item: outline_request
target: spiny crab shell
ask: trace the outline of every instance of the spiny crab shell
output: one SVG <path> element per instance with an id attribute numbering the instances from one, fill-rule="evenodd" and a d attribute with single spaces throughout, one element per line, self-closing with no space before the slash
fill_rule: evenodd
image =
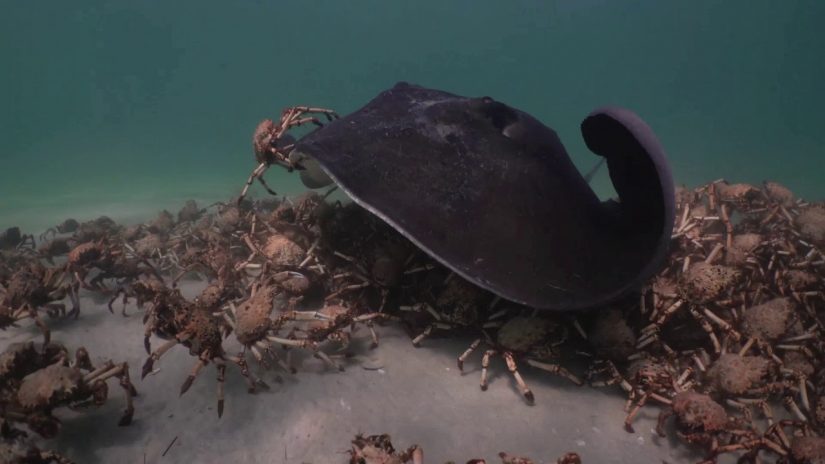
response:
<path id="1" fill-rule="evenodd" d="M 168 233 L 174 226 L 175 220 L 172 214 L 166 210 L 162 210 L 158 215 L 149 225 L 150 230 L 155 233 Z"/>
<path id="2" fill-rule="evenodd" d="M 741 275 L 739 271 L 731 267 L 720 265 L 709 264 L 704 262 L 701 262 L 691 265 L 686 273 L 682 275 L 679 284 L 679 292 L 683 298 L 693 303 L 700 304 L 706 303 L 717 299 L 727 290 L 737 283 Z"/>
<path id="3" fill-rule="evenodd" d="M 588 338 L 597 355 L 604 357 L 611 360 L 620 362 L 624 361 L 636 351 L 636 342 L 637 338 L 632 328 L 628 325 L 627 321 L 622 312 L 617 309 L 610 309 L 606 311 L 600 312 L 589 331 Z"/>
<path id="4" fill-rule="evenodd" d="M 229 293 L 231 293 L 233 289 L 221 284 L 220 282 L 212 282 L 204 289 L 198 297 L 198 302 L 202 307 L 207 308 L 214 309 L 221 305 L 221 304 L 226 298 Z"/>
<path id="5" fill-rule="evenodd" d="M 0 388 L 5 383 L 11 381 L 19 381 L 26 376 L 63 355 L 67 354 L 66 347 L 56 343 L 51 343 L 45 346 L 42 352 L 38 350 L 34 343 L 30 341 L 28 342 L 10 344 L 0 356 Z"/>
<path id="6" fill-rule="evenodd" d="M 302 295 L 308 291 L 312 285 L 312 281 L 304 275 L 300 273 L 291 271 L 283 271 L 273 275 L 272 277 L 275 282 L 288 293 L 292 295 Z"/>
<path id="7" fill-rule="evenodd" d="M 825 438 L 812 436 L 805 437 L 794 437 L 791 446 L 791 455 L 794 459 L 793 463 L 807 463 L 818 464 L 825 463 Z"/>
<path id="8" fill-rule="evenodd" d="M 706 395 L 690 391 L 678 393 L 672 400 L 672 408 L 677 415 L 679 424 L 690 429 L 711 432 L 722 430 L 727 426 L 728 418 L 724 408 Z"/>
<path id="9" fill-rule="evenodd" d="M 147 256 L 164 247 L 164 242 L 160 235 L 156 233 L 152 233 L 135 241 L 134 248 L 139 255 Z"/>
<path id="10" fill-rule="evenodd" d="M 239 342 L 245 345 L 249 345 L 264 338 L 272 323 L 270 316 L 273 306 L 275 292 L 276 288 L 266 285 L 264 285 L 253 292 L 252 296 L 238 306 L 235 311 L 235 330 L 236 336 Z"/>
<path id="11" fill-rule="evenodd" d="M 732 247 L 727 250 L 725 257 L 725 263 L 732 266 L 744 264 L 747 257 L 751 253 L 762 243 L 763 239 L 761 235 L 753 233 L 745 233 L 735 235 L 732 240 Z"/>
<path id="12" fill-rule="evenodd" d="M 82 265 L 87 264 L 96 260 L 102 256 L 102 248 L 100 244 L 96 242 L 86 242 L 77 246 L 68 253 L 68 261 L 73 264 Z"/>
<path id="13" fill-rule="evenodd" d="M 416 452 L 420 455 L 420 451 L 415 445 L 404 453 L 398 454 L 390 441 L 390 436 L 386 434 L 365 437 L 359 434 L 352 442 L 352 447 L 349 452 L 350 456 L 350 463 L 355 464 L 403 464 L 412 461 L 416 464 L 421 464 L 421 456 L 415 456 Z"/>
<path id="14" fill-rule="evenodd" d="M 792 191 L 786 187 L 776 182 L 770 181 L 764 181 L 763 187 L 766 194 L 769 199 L 782 205 L 787 207 L 792 205 L 796 199 Z"/>
<path id="15" fill-rule="evenodd" d="M 799 231 L 804 239 L 821 247 L 825 246 L 825 205 L 816 205 L 805 209 L 796 217 L 796 221 Z"/>
<path id="16" fill-rule="evenodd" d="M 818 398 L 816 402 L 816 406 L 814 416 L 817 422 L 822 425 L 825 425 L 825 394 L 821 394 Z"/>
<path id="17" fill-rule="evenodd" d="M 374 280 L 380 285 L 391 287 L 397 286 L 400 282 L 404 271 L 404 261 L 408 254 L 407 250 L 402 244 L 394 243 L 386 243 L 376 248 L 374 257 L 371 268 L 371 274 Z"/>
<path id="18" fill-rule="evenodd" d="M 38 358 L 39 354 L 36 349 L 33 342 L 26 342 L 24 343 L 16 343 L 9 345 L 6 349 L 0 356 L 0 379 L 9 376 L 14 376 L 15 372 L 22 368 L 27 364 L 33 364 L 32 360 Z"/>
<path id="19" fill-rule="evenodd" d="M 39 370 L 25 377 L 20 386 L 17 397 L 21 406 L 27 409 L 33 409 L 52 406 L 71 398 L 83 387 L 83 374 L 79 369 L 62 365 L 58 363 Z"/>
<path id="20" fill-rule="evenodd" d="M 743 335 L 767 342 L 772 342 L 778 339 L 785 334 L 792 321 L 791 320 L 794 313 L 794 305 L 790 298 L 775 298 L 759 305 L 747 309 L 742 316 L 742 331 Z"/>
<path id="21" fill-rule="evenodd" d="M 260 164 L 272 158 L 270 151 L 271 149 L 271 144 L 272 134 L 275 128 L 275 125 L 273 121 L 269 119 L 265 119 L 258 124 L 253 134 L 253 149 L 256 159 Z"/>
<path id="22" fill-rule="evenodd" d="M 750 204 L 762 198 L 762 192 L 757 188 L 749 184 L 740 183 L 734 184 L 719 183 L 714 184 L 721 200 L 731 202 L 746 204 Z"/>
<path id="23" fill-rule="evenodd" d="M 644 359 L 634 360 L 627 368 L 627 377 L 641 384 L 649 384 L 668 379 L 672 379 L 672 372 L 668 370 L 668 366 L 662 361 L 650 358 L 642 358 Z"/>
<path id="24" fill-rule="evenodd" d="M 499 330 L 497 334 L 497 340 L 499 344 L 506 349 L 515 352 L 523 353 L 538 345 L 549 343 L 553 332 L 558 328 L 557 324 L 549 319 L 537 317 L 516 316 L 505 323 Z"/>
<path id="25" fill-rule="evenodd" d="M 268 237 L 262 251 L 266 257 L 279 265 L 290 266 L 298 266 L 304 259 L 306 254 L 304 249 L 284 235 L 276 234 Z"/>
<path id="26" fill-rule="evenodd" d="M 810 289 L 819 283 L 819 280 L 817 276 L 807 271 L 795 269 L 786 270 L 782 273 L 782 277 L 790 289 L 796 291 L 802 291 Z"/>
<path id="27" fill-rule="evenodd" d="M 713 387 L 722 393 L 728 395 L 742 395 L 755 386 L 770 374 L 773 366 L 769 359 L 756 356 L 741 356 L 731 353 L 725 353 L 707 370 L 707 377 Z"/>
<path id="28" fill-rule="evenodd" d="M 484 291 L 461 278 L 454 276 L 440 292 L 435 302 L 436 306 L 447 319 L 455 323 L 463 325 L 468 325 L 476 321 L 482 308 L 482 301 L 485 296 Z"/>
<path id="29" fill-rule="evenodd" d="M 189 327 L 192 334 L 191 338 L 186 341 L 190 344 L 189 350 L 191 355 L 198 356 L 206 350 L 212 350 L 213 355 L 216 352 L 215 347 L 221 347 L 222 339 L 222 334 L 221 329 L 212 314 L 208 309 L 196 308 L 193 312 Z"/>

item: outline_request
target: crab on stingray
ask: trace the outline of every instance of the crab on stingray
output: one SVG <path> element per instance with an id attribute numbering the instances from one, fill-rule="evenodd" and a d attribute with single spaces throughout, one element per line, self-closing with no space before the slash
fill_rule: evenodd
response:
<path id="1" fill-rule="evenodd" d="M 675 201 L 672 175 L 664 151 L 650 127 L 632 111 L 616 107 L 597 108 L 580 125 L 587 148 L 605 159 L 618 200 L 601 201 L 574 165 L 556 133 L 531 115 L 488 97 L 471 98 L 401 82 L 383 92 L 358 111 L 319 127 L 291 145 L 281 165 L 300 170 L 303 183 L 311 189 L 335 183 L 357 203 L 382 219 L 438 261 L 467 280 L 510 301 L 541 309 L 572 310 L 604 305 L 626 295 L 655 274 L 667 254 L 674 219 Z"/>

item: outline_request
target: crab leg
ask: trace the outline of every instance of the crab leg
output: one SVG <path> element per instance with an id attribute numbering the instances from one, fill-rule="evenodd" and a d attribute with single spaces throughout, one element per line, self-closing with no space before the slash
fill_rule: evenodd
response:
<path id="1" fill-rule="evenodd" d="M 255 345 L 262 349 L 272 358 L 276 361 L 281 368 L 293 374 L 297 372 L 295 368 L 291 366 L 280 357 L 274 349 L 273 351 L 271 344 L 266 340 L 259 340 Z"/>
<path id="2" fill-rule="evenodd" d="M 508 369 L 511 373 L 516 381 L 519 388 L 522 394 L 529 403 L 534 403 L 534 395 L 523 379 L 519 372 L 518 373 L 517 365 L 511 352 L 504 352 L 503 356 L 507 365 Z"/>
<path id="3" fill-rule="evenodd" d="M 83 378 L 84 383 L 88 384 L 98 380 L 105 380 L 112 375 L 106 376 L 111 369 L 114 373 L 115 369 L 117 369 L 111 361 L 108 361 L 100 367 L 86 374 Z"/>
<path id="4" fill-rule="evenodd" d="M 419 347 L 422 340 L 423 340 L 431 334 L 434 328 L 434 324 L 431 324 L 425 328 L 419 335 L 412 339 L 412 343 L 414 347 Z"/>
<path id="5" fill-rule="evenodd" d="M 50 330 L 40 317 L 35 308 L 29 305 L 29 316 L 34 320 L 36 324 L 43 334 L 44 340 L 44 347 L 49 344 L 50 340 Z"/>
<path id="6" fill-rule="evenodd" d="M 485 391 L 487 390 L 488 386 L 488 372 L 490 361 L 491 356 L 497 354 L 497 350 L 488 350 L 484 352 L 482 359 L 482 367 L 480 384 L 480 388 Z"/>
<path id="7" fill-rule="evenodd" d="M 583 382 L 575 375 L 563 367 L 557 364 L 550 364 L 541 362 L 528 358 L 526 361 L 530 366 L 544 370 L 566 378 L 578 386 L 583 385 Z"/>
<path id="8" fill-rule="evenodd" d="M 333 360 L 325 353 L 319 349 L 315 349 L 314 356 L 320 359 L 332 368 L 340 371 L 344 371 L 344 367 L 338 364 Z"/>
<path id="9" fill-rule="evenodd" d="M 269 385 L 249 371 L 244 352 L 243 352 L 238 355 L 239 356 L 226 358 L 230 361 L 234 363 L 239 367 L 242 376 L 246 379 L 248 386 L 248 392 L 253 394 L 256 390 L 258 385 L 266 389 L 269 389 Z"/>
<path id="10" fill-rule="evenodd" d="M 644 392 L 625 418 L 625 428 L 627 432 L 631 433 L 635 433 L 632 423 L 635 417 L 647 401 L 650 395 L 650 392 Z"/>
<path id="11" fill-rule="evenodd" d="M 221 418 L 224 410 L 224 403 L 225 377 L 226 365 L 224 361 L 220 359 L 215 359 L 216 368 L 218 373 L 217 378 L 217 394 L 218 398 L 217 409 L 218 417 Z"/>
<path id="12" fill-rule="evenodd" d="M 137 396 L 137 392 L 130 379 L 128 365 L 125 361 L 122 365 L 122 373 L 120 377 L 120 384 L 123 389 L 124 387 L 126 398 L 126 409 L 118 424 L 120 426 L 130 425 L 134 412 L 133 397 Z"/>
<path id="13" fill-rule="evenodd" d="M 104 365 L 84 376 L 84 381 L 88 383 L 93 383 L 104 382 L 112 377 L 118 377 L 120 386 L 124 389 L 126 400 L 126 408 L 123 415 L 119 421 L 118 426 L 125 426 L 130 424 L 134 413 L 133 396 L 137 396 L 137 392 L 130 380 L 128 364 L 124 363 L 115 366 L 111 361 L 107 361 Z"/>
<path id="14" fill-rule="evenodd" d="M 267 163 L 260 163 L 252 172 L 249 177 L 239 197 L 238 201 L 239 205 L 243 200 L 247 194 L 248 190 L 255 179 L 262 175 L 266 170 L 269 167 Z"/>
<path id="15" fill-rule="evenodd" d="M 269 335 L 266 337 L 269 341 L 281 344 L 281 345 L 298 347 L 312 350 L 314 356 L 322 360 L 330 366 L 342 372 L 344 369 L 318 348 L 316 344 L 310 340 L 302 340 L 288 339 L 275 336 Z"/>
<path id="16" fill-rule="evenodd" d="M 155 319 L 155 310 L 154 305 L 151 310 L 146 314 L 145 318 L 146 320 L 144 326 L 144 346 L 147 354 L 151 354 L 151 348 L 150 339 Z"/>
<path id="17" fill-rule="evenodd" d="M 70 299 L 72 303 L 72 308 L 66 316 L 73 315 L 77 318 L 79 314 L 80 310 L 80 305 L 78 291 L 78 286 L 75 284 L 71 284 L 68 286 Z"/>
<path id="18" fill-rule="evenodd" d="M 203 367 L 207 364 L 208 360 L 208 352 L 204 352 L 199 358 L 193 367 L 192 370 L 182 385 L 180 391 L 180 395 L 183 395 L 191 386 Z"/>
<path id="19" fill-rule="evenodd" d="M 463 371 L 463 367 L 464 363 L 469 356 L 477 349 L 481 342 L 480 337 L 472 342 L 468 348 L 457 358 L 457 363 L 459 371 Z"/>
<path id="20" fill-rule="evenodd" d="M 372 320 L 368 320 L 365 324 L 370 332 L 371 336 L 372 344 L 371 342 L 370 349 L 372 349 L 377 348 L 379 344 L 379 340 L 377 332 L 375 331 L 374 324 Z"/>
<path id="21" fill-rule="evenodd" d="M 141 379 L 145 378 L 152 370 L 154 362 L 158 360 L 162 357 L 164 353 L 180 342 L 176 339 L 174 339 L 166 342 L 159 348 L 150 355 L 147 359 L 142 369 Z"/>

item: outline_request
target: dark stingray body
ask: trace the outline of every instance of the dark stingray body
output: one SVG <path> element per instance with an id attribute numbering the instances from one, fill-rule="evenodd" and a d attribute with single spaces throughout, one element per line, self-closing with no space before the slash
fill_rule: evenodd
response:
<path id="1" fill-rule="evenodd" d="M 400 82 L 355 112 L 303 137 L 292 154 L 297 159 L 311 157 L 358 203 L 373 212 L 443 264 L 474 283 L 512 301 L 538 308 L 575 310 L 607 303 L 635 288 L 655 273 L 666 253 L 674 219 L 674 196 L 672 178 L 664 153 L 649 127 L 633 113 L 619 108 L 596 110 L 581 125 L 588 148 L 604 157 L 621 202 L 601 202 L 573 164 L 555 132 L 530 115 L 489 98 L 468 98 Z"/>

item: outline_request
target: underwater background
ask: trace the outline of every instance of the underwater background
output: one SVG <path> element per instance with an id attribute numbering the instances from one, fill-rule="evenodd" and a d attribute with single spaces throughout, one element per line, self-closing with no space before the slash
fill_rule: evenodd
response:
<path id="1" fill-rule="evenodd" d="M 825 41 L 825 2 L 756 0 L 697 1 L 615 0 L 539 1 L 444 0 L 392 1 L 380 0 L 287 2 L 273 1 L 1 1 L 0 8 L 0 228 L 16 225 L 35 233 L 70 216 L 82 221 L 105 213 L 117 220 L 146 217 L 165 207 L 175 212 L 189 197 L 208 203 L 237 195 L 255 164 L 249 137 L 262 118 L 277 118 L 284 106 L 309 104 L 349 113 L 401 80 L 469 96 L 488 95 L 533 114 L 556 130 L 582 172 L 597 161 L 582 143 L 578 124 L 594 108 L 608 103 L 628 107 L 642 116 L 656 132 L 669 155 L 677 182 L 693 186 L 722 177 L 738 182 L 779 181 L 810 201 L 825 199 L 825 119 L 821 46 Z M 265 175 L 279 194 L 301 191 L 299 179 L 276 168 Z M 601 195 L 611 194 L 606 168 L 593 183 Z"/>

